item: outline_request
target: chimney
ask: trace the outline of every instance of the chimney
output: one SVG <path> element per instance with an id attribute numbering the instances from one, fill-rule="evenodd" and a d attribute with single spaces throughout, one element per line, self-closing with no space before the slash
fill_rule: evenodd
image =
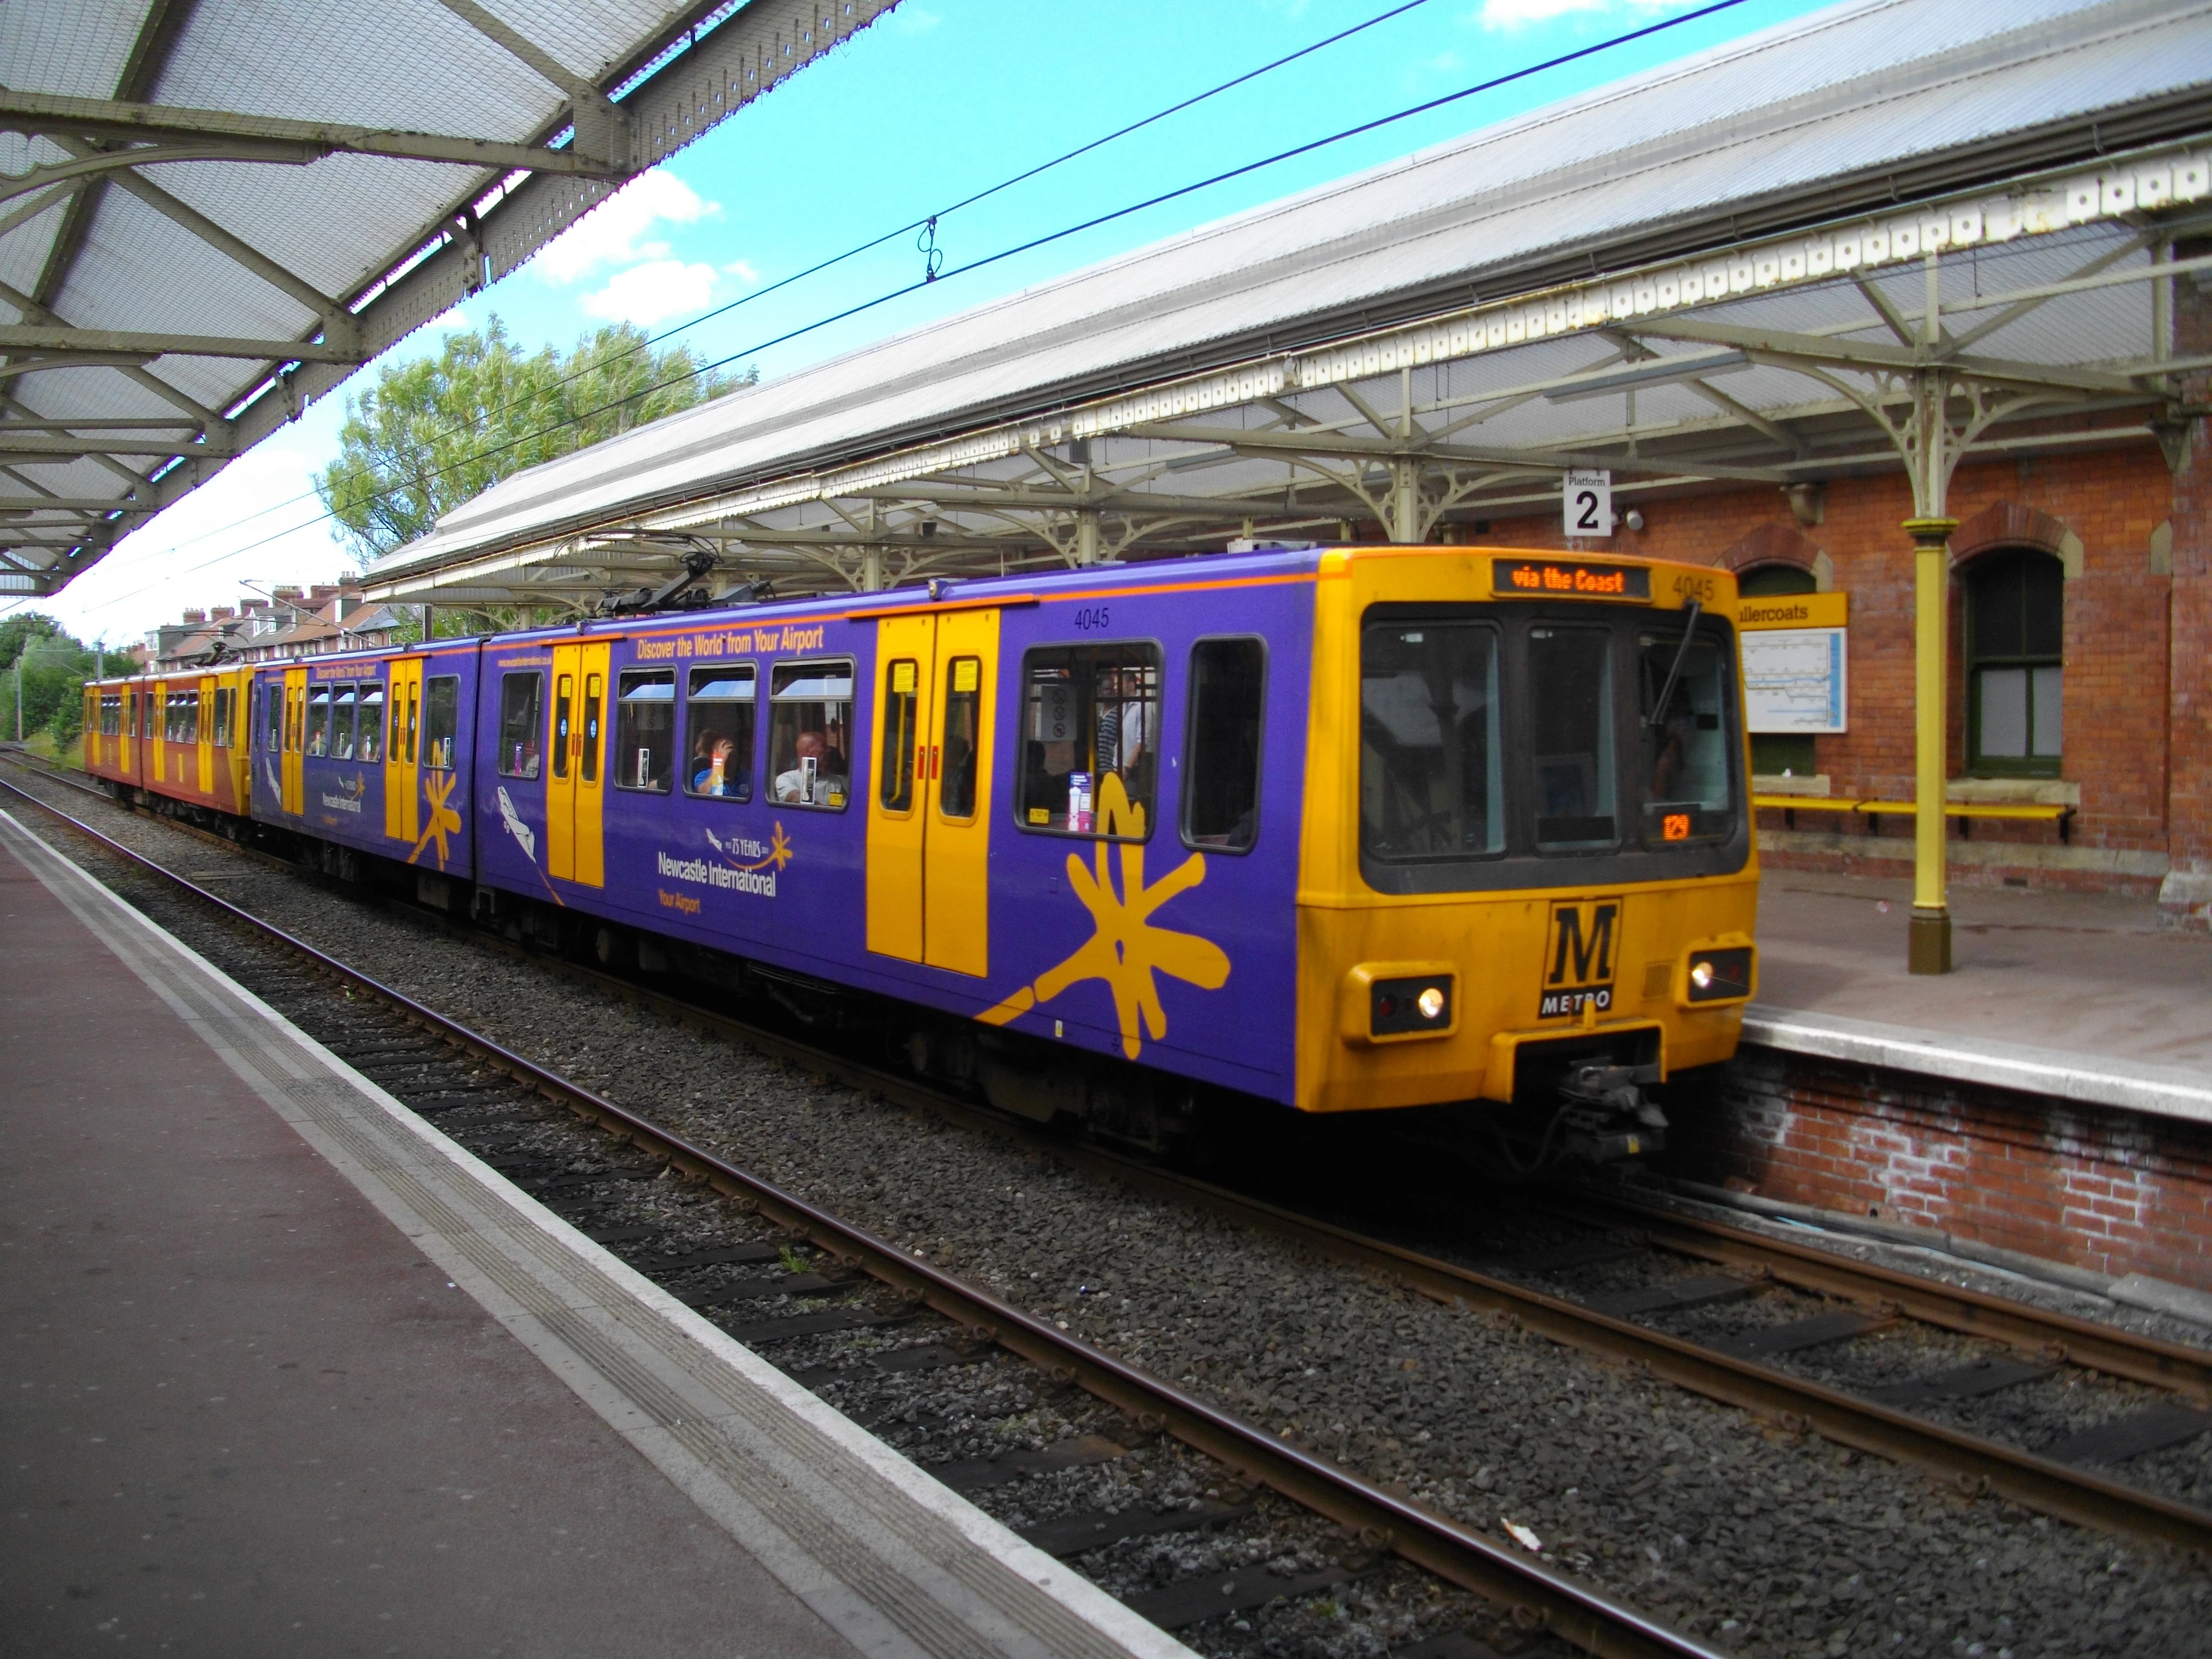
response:
<path id="1" fill-rule="evenodd" d="M 212 609 L 210 615 L 211 619 L 216 622 L 226 622 L 233 620 L 236 613 L 232 606 L 216 606 Z"/>
<path id="2" fill-rule="evenodd" d="M 182 623 L 187 626 L 195 627 L 204 625 L 207 620 L 207 612 L 203 609 L 193 608 L 184 611 L 182 614 Z"/>
<path id="3" fill-rule="evenodd" d="M 241 607 L 242 613 L 250 618 L 267 608 L 270 602 L 264 599 L 254 598 L 242 601 Z"/>
<path id="4" fill-rule="evenodd" d="M 281 586 L 272 589 L 272 600 L 277 603 L 296 603 L 302 599 L 302 590 L 296 586 Z"/>

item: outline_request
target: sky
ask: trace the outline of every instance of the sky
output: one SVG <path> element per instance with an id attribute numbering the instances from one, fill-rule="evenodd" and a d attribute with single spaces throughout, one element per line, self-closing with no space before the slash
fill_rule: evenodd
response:
<path id="1" fill-rule="evenodd" d="M 1826 0 L 1756 0 L 968 270 L 970 263 L 1267 155 L 1697 8 L 1699 0 L 1423 0 L 1352 37 L 977 203 L 955 207 L 969 197 L 1138 119 L 1407 3 L 1400 0 L 1117 0 L 1113 5 L 1039 4 L 1034 0 L 904 0 L 887 16 L 630 184 L 517 270 L 416 333 L 131 537 L 58 597 L 32 603 L 83 639 L 127 644 L 186 607 L 231 604 L 277 584 L 328 581 L 359 565 L 322 513 L 313 477 L 337 455 L 347 394 L 372 383 L 380 365 L 436 351 L 445 331 L 501 318 L 520 348 L 572 344 L 605 323 L 628 321 L 767 380 L 1307 187 L 1322 184 L 1820 9 Z M 927 256 L 914 230 L 773 293 L 768 286 L 934 213 L 941 275 L 917 290 L 819 327 L 827 319 L 919 282 Z"/>

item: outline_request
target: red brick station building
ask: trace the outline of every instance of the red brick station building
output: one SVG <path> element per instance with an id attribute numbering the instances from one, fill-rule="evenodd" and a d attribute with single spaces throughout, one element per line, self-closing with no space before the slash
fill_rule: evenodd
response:
<path id="1" fill-rule="evenodd" d="M 1951 882 L 2154 894 L 2174 922 L 2203 929 L 2212 921 L 2212 423 L 2199 411 L 2185 428 L 2014 460 L 1961 465 L 1951 481 L 1948 792 L 1953 801 L 2059 803 L 2076 810 L 2065 824 L 1953 820 L 1948 855 Z M 1644 529 L 1595 544 L 1729 568 L 1748 596 L 1831 591 L 1846 595 L 1849 650 L 1847 731 L 1833 735 L 1753 738 L 1753 762 L 1761 793 L 1910 803 L 1914 795 L 1914 543 L 1900 526 L 1914 514 L 1908 479 L 1896 471 L 1786 490 L 1755 487 L 1682 497 L 1644 510 Z M 1907 876 L 1914 848 L 1909 817 L 1859 813 L 1764 811 L 1761 847 L 1767 863 Z M 2212 350 L 2212 294 L 2184 282 L 2177 318 L 2181 353 Z M 1479 540 L 1562 542 L 1549 519 L 1504 521 Z M 2198 374 L 2186 397 L 2201 411 L 2212 396 L 2212 379 Z"/>

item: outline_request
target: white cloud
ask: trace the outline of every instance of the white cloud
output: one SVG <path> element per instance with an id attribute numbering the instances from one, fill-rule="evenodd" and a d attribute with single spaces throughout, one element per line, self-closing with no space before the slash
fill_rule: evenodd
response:
<path id="1" fill-rule="evenodd" d="M 740 259 L 722 266 L 724 273 L 735 276 L 742 283 L 749 286 L 759 282 L 759 275 L 757 269 L 750 261 Z"/>
<path id="2" fill-rule="evenodd" d="M 671 250 L 665 241 L 647 240 L 656 224 L 690 224 L 720 215 L 720 204 L 705 201 L 679 179 L 657 168 L 641 174 L 548 245 L 532 264 L 543 278 L 557 285 L 569 284 L 604 267 L 667 258 Z"/>
<path id="3" fill-rule="evenodd" d="M 1509 30 L 1547 22 L 1574 14 L 1619 15 L 1626 19 L 1646 17 L 1688 6 L 1692 0 L 1483 0 L 1482 5 L 1467 20 L 1491 30 Z"/>
<path id="4" fill-rule="evenodd" d="M 672 316 L 703 309 L 710 301 L 718 275 L 710 265 L 664 258 L 640 264 L 617 273 L 605 287 L 583 297 L 579 303 L 586 313 L 610 321 L 628 321 L 648 327 Z"/>
<path id="5" fill-rule="evenodd" d="M 909 0 L 908 3 L 900 6 L 891 13 L 890 21 L 893 27 L 901 33 L 910 36 L 921 34 L 937 27 L 943 20 L 941 15 L 915 4 Z"/>

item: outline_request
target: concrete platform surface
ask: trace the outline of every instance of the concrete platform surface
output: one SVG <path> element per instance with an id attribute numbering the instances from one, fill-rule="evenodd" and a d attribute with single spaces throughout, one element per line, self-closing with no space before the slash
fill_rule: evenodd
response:
<path id="1" fill-rule="evenodd" d="M 0 812 L 0 1654 L 821 1656 L 1186 1656 L 1188 1650 L 978 1512 L 515 1190 Z"/>
<path id="2" fill-rule="evenodd" d="M 1746 1016 L 1747 1041 L 2166 1115 L 2212 1121 L 2212 938 L 2163 928 L 2155 902 L 2118 896 L 1954 886 L 1954 973 L 1917 977 L 1905 971 L 1911 888 L 1908 880 L 1771 870 L 1763 878 L 1759 927 L 1761 961 L 1759 999 Z"/>

